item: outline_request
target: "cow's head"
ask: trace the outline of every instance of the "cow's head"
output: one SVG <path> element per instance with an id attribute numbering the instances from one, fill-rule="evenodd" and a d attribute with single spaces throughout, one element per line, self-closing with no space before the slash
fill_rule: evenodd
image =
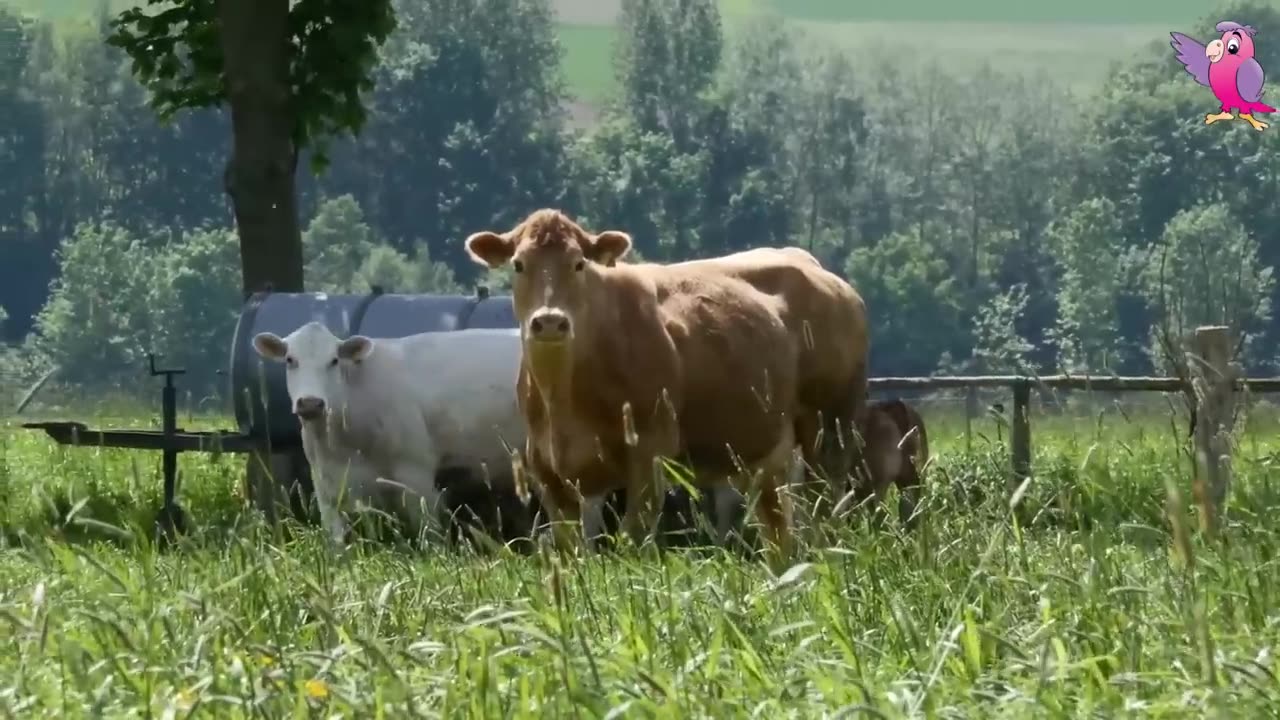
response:
<path id="1" fill-rule="evenodd" d="M 284 338 L 268 332 L 259 333 L 253 339 L 253 346 L 260 356 L 267 359 L 285 363 L 287 387 L 295 413 L 304 423 L 324 418 L 326 410 L 345 407 L 347 400 L 348 383 L 350 370 L 362 362 L 374 351 L 374 341 L 364 336 L 354 336 L 342 341 L 319 322 L 309 322 Z"/>
<path id="2" fill-rule="evenodd" d="M 466 241 L 467 250 L 474 260 L 491 268 L 499 268 L 510 262 L 513 270 L 512 282 L 513 302 L 524 342 L 535 347 L 564 346 L 575 337 L 575 327 L 581 326 L 590 308 L 589 289 L 603 267 L 612 265 L 628 253 L 632 243 L 628 234 L 618 231 L 607 231 L 596 234 L 589 233 L 566 215 L 556 210 L 543 209 L 535 212 L 510 231 L 500 234 L 489 231 L 474 233 Z"/>

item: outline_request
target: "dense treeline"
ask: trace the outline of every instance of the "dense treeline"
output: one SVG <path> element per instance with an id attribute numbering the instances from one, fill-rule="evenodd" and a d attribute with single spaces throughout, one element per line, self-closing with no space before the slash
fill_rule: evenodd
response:
<path id="1" fill-rule="evenodd" d="M 398 5 L 399 28 L 383 54 L 363 135 L 334 149 L 332 166 L 321 176 L 300 179 L 309 287 L 357 291 L 377 283 L 398 290 L 455 291 L 487 278 L 465 256 L 461 239 L 478 228 L 509 226 L 537 206 L 562 206 L 592 227 L 627 229 L 645 259 L 671 260 L 767 245 L 799 244 L 857 283 L 873 314 L 873 366 L 879 374 L 1016 370 L 1164 371 L 1188 329 L 1205 322 L 1229 323 L 1240 337 L 1242 360 L 1254 373 L 1274 370 L 1280 327 L 1270 310 L 1278 292 L 1270 270 L 1280 262 L 1280 141 L 1243 123 L 1203 125 L 1214 98 L 1183 74 L 1163 41 L 1113 73 L 1095 97 L 1075 98 L 1042 79 L 988 72 L 958 78 L 937 67 L 903 70 L 893 63 L 858 63 L 765 20 L 726 40 L 713 0 L 625 0 L 616 99 L 586 131 L 571 127 L 549 0 L 420 0 Z M 105 17 L 97 33 L 69 34 L 0 13 L 0 308 L 10 376 L 57 363 L 62 379 L 75 383 L 135 383 L 143 353 L 157 350 L 191 369 L 202 388 L 215 389 L 239 303 L 236 245 L 221 182 L 229 129 L 219 111 L 185 113 L 166 124 L 157 121 L 119 53 L 103 44 Z M 1265 2 L 1246 2 L 1223 15 L 1280 33 L 1280 15 Z M 1280 67 L 1280 44 L 1258 43 L 1263 67 Z"/>

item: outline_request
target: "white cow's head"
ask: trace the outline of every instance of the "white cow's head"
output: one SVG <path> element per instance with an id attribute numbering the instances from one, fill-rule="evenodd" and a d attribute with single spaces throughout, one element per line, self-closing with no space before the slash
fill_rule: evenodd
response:
<path id="1" fill-rule="evenodd" d="M 358 335 L 342 341 L 319 322 L 309 322 L 284 338 L 268 332 L 258 333 L 253 340 L 254 349 L 264 358 L 285 363 L 287 387 L 293 406 L 294 413 L 304 422 L 313 421 L 324 417 L 326 409 L 345 407 L 347 399 L 347 375 L 353 367 L 367 359 L 374 350 L 374 340 Z"/>

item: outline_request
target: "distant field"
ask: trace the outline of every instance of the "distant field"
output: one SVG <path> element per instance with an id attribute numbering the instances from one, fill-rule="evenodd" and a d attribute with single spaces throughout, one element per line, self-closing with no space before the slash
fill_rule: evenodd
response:
<path id="1" fill-rule="evenodd" d="M 963 74 L 975 71 L 985 64 L 1001 71 L 1043 76 L 1079 92 L 1088 92 L 1100 86 L 1112 62 L 1122 62 L 1145 44 L 1167 37 L 1165 26 L 1130 24 L 1108 25 L 921 22 L 910 24 L 911 51 L 905 54 L 907 61 L 925 64 L 935 62 L 949 73 Z M 877 60 L 891 58 L 899 66 L 904 55 L 901 51 L 904 24 L 891 22 L 829 23 L 797 20 L 798 25 L 813 36 L 848 50 L 859 62 L 856 66 L 864 73 L 877 71 Z"/>
<path id="2" fill-rule="evenodd" d="M 1111 63 L 1124 60 L 1145 45 L 1163 40 L 1170 30 L 1180 29 L 1194 34 L 1205 30 L 1191 25 L 1214 4 L 1203 0 L 1076 0 L 1069 2 L 1028 2 L 1024 0 L 975 0 L 963 3 L 940 0 L 721 0 L 728 35 L 733 36 L 742 18 L 763 14 L 777 15 L 820 40 L 853 53 L 863 71 L 873 71 L 892 46 L 894 65 L 935 63 L 954 72 L 970 72 L 988 63 L 1001 70 L 1038 74 L 1082 92 L 1090 92 L 1101 84 Z M 599 106 L 615 85 L 611 57 L 616 38 L 615 23 L 621 0 L 552 0 L 561 21 L 560 36 L 565 48 L 565 74 L 579 105 Z M 101 0 L 0 0 L 25 11 L 63 22 L 92 18 Z M 130 4 L 129 0 L 108 0 L 113 9 Z"/>
<path id="3" fill-rule="evenodd" d="M 965 2 L 950 0 L 895 0 L 888 2 L 881 0 L 768 0 L 769 5 L 777 12 L 791 18 L 829 22 L 895 21 L 960 22 L 1090 23 L 1103 25 L 1165 23 L 1172 21 L 1191 21 L 1205 13 L 1215 4 L 1206 0 L 1075 0 L 1069 2 L 1058 2 L 1018 0 L 969 0 Z"/>
<path id="4" fill-rule="evenodd" d="M 560 29 L 560 38 L 565 50 L 564 62 L 566 79 L 572 91 L 585 101 L 597 103 L 607 95 L 614 85 L 612 55 L 617 33 L 614 28 L 606 25 L 576 24 L 561 24 Z"/>

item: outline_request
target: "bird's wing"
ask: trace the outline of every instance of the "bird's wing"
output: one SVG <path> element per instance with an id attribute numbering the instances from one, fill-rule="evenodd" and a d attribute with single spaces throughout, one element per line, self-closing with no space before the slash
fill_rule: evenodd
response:
<path id="1" fill-rule="evenodd" d="M 1262 66 L 1255 59 L 1249 58 L 1237 69 L 1236 82 L 1238 91 L 1242 99 L 1249 102 L 1259 102 L 1263 94 L 1264 74 Z"/>
<path id="2" fill-rule="evenodd" d="M 1205 45 L 1184 34 L 1171 32 L 1171 46 L 1175 51 L 1177 59 L 1198 84 L 1209 86 L 1209 71 L 1210 63 L 1208 58 L 1205 54 Z"/>

